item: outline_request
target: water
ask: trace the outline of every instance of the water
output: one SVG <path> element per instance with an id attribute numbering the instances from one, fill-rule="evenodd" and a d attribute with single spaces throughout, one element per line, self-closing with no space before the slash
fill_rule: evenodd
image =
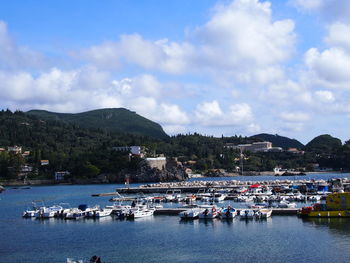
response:
<path id="1" fill-rule="evenodd" d="M 91 197 L 92 193 L 110 192 L 123 185 L 76 185 L 70 186 L 47 186 L 33 187 L 27 190 L 21 189 L 9 189 L 0 195 L 0 227 L 1 231 L 0 246 L 0 262 L 65 262 L 68 257 L 85 259 L 86 262 L 93 255 L 101 256 L 102 261 L 109 262 L 265 262 L 348 262 L 350 255 L 350 219 L 301 219 L 294 216 L 274 216 L 266 220 L 259 221 L 253 220 L 248 221 L 236 219 L 232 221 L 222 221 L 218 220 L 208 221 L 197 220 L 190 222 L 183 222 L 176 216 L 157 216 L 129 221 L 119 221 L 110 217 L 97 220 L 88 219 L 80 221 L 67 221 L 59 219 L 42 220 L 26 219 L 21 218 L 22 212 L 32 200 L 44 200 L 46 205 L 63 202 L 67 202 L 76 207 L 81 203 L 107 205 L 109 197 Z M 166 204 L 170 206 L 177 206 L 174 204 Z"/>

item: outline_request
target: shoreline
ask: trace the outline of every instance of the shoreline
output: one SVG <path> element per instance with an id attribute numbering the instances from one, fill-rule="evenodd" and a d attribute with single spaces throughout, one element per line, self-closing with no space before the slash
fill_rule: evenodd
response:
<path id="1" fill-rule="evenodd" d="M 11 187 L 34 186 L 57 185 L 87 185 L 94 184 L 98 185 L 107 184 L 124 184 L 124 182 L 99 182 L 95 179 L 89 180 L 78 180 L 74 182 L 58 182 L 54 180 L 43 179 L 41 180 L 27 180 L 26 182 L 20 181 L 0 181 L 0 186 L 7 187 Z M 264 176 L 268 176 L 275 177 L 276 179 L 280 178 L 291 177 L 301 177 L 310 175 L 321 174 L 319 175 L 326 174 L 347 174 L 349 173 L 336 171 L 332 172 L 305 172 L 305 175 L 278 176 L 275 176 L 271 171 L 267 171 L 263 172 L 260 172 L 248 175 L 241 175 L 237 173 L 227 173 L 223 176 L 212 177 L 208 177 L 200 174 L 189 175 L 189 179 L 216 178 L 233 177 L 231 178 L 239 177 L 243 177 L 247 178 L 257 176 L 257 177 Z M 173 183 L 179 181 L 168 181 L 164 182 L 148 181 L 143 182 L 134 182 L 137 183 L 143 184 L 152 183 Z M 185 180 L 185 182 L 189 180 Z"/>

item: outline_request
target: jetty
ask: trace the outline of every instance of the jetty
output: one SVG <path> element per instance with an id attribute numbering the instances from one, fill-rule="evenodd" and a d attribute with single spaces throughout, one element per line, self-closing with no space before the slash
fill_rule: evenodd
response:
<path id="1" fill-rule="evenodd" d="M 154 215 L 161 215 L 178 216 L 179 213 L 184 211 L 189 208 L 159 208 L 161 209 L 157 209 L 154 213 Z M 293 215 L 293 216 L 297 215 L 298 208 L 273 208 L 272 211 L 272 215 Z M 237 211 L 238 212 L 243 209 L 238 208 Z"/>

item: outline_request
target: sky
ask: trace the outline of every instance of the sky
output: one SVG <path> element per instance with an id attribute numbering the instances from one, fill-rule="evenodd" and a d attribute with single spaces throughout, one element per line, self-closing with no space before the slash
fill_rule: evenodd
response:
<path id="1" fill-rule="evenodd" d="M 12 1 L 0 0 L 0 108 L 14 110 L 42 109 L 56 112 L 73 113 L 103 108 L 127 108 L 160 124 L 169 135 L 194 132 L 215 136 L 252 135 L 260 133 L 270 133 L 295 138 L 305 143 L 321 134 L 330 134 L 344 141 L 349 140 L 350 114 L 350 0 L 234 0 L 230 1 L 198 0 L 154 0 L 140 1 L 58 0 L 46 1 L 34 0 Z"/>

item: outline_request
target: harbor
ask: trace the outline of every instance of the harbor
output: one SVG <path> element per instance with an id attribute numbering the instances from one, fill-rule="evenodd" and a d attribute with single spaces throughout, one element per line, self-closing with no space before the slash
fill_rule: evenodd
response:
<path id="1" fill-rule="evenodd" d="M 282 262 L 286 256 L 290 262 L 299 262 L 298 254 L 308 255 L 308 251 L 318 248 L 323 251 L 318 255 L 302 257 L 310 262 L 322 262 L 322 258 L 332 257 L 338 262 L 344 262 L 349 255 L 345 253 L 331 253 L 337 249 L 349 251 L 348 243 L 343 241 L 349 238 L 349 218 L 310 218 L 298 217 L 297 213 L 302 207 L 312 205 L 322 200 L 293 201 L 298 195 L 287 191 L 287 184 L 283 191 L 275 194 L 285 201 L 298 204 L 296 208 L 286 208 L 270 207 L 271 215 L 264 219 L 259 213 L 250 216 L 249 211 L 264 211 L 264 208 L 257 206 L 251 208 L 247 206 L 258 204 L 253 200 L 249 201 L 249 195 L 256 197 L 273 196 L 268 190 L 273 190 L 273 183 L 268 187 L 241 180 L 240 188 L 226 188 L 222 193 L 227 195 L 223 201 L 210 200 L 214 193 L 218 193 L 221 188 L 208 188 L 217 190 L 207 195 L 195 200 L 193 196 L 201 193 L 178 192 L 174 189 L 160 193 L 126 194 L 117 194 L 115 190 L 125 188 L 125 185 L 86 185 L 34 186 L 27 190 L 8 188 L 1 195 L 2 209 L 8 210 L 0 223 L 4 235 L 9 237 L 7 243 L 3 244 L 4 252 L 2 256 L 5 262 L 15 258 L 15 262 L 31 262 L 27 259 L 38 257 L 54 263 L 65 262 L 66 258 L 81 259 L 88 263 L 92 255 L 99 255 L 106 262 L 161 262 L 170 260 L 174 262 L 194 262 L 192 258 L 203 261 L 218 262 L 210 259 L 213 251 L 220 251 L 220 262 L 239 261 L 243 254 L 232 255 L 232 249 L 239 250 L 242 243 L 246 247 L 257 247 L 247 258 L 260 262 L 262 253 L 275 262 Z M 118 214 L 112 214 L 99 217 L 95 215 L 85 216 L 78 219 L 65 219 L 62 215 L 50 218 L 22 218 L 22 213 L 32 200 L 42 200 L 46 208 L 61 204 L 63 209 L 69 209 L 62 205 L 69 203 L 72 211 L 84 204 L 91 208 L 98 207 L 103 209 L 117 205 L 131 206 L 133 202 L 141 199 L 154 208 L 153 215 L 136 218 L 120 218 Z M 189 218 L 191 211 L 204 213 L 207 208 L 208 213 L 206 218 L 201 217 Z M 234 193 L 229 191 L 247 188 L 245 193 Z M 112 193 L 108 195 L 91 196 L 94 193 Z M 316 189 L 315 194 L 307 193 L 309 198 L 318 196 Z M 192 196 L 192 203 L 187 204 L 185 199 Z M 129 188 L 140 188 L 140 185 L 131 184 Z M 19 229 L 22 235 L 13 236 Z M 228 182 L 213 183 L 223 186 Z M 347 183 L 344 175 L 341 183 Z M 216 178 L 210 178 L 209 182 L 215 182 Z M 113 198 L 122 198 L 117 201 L 109 200 Z M 269 249 L 273 241 L 274 250 Z M 324 244 L 325 239 L 333 241 Z M 187 213 L 186 219 L 180 217 Z M 281 257 L 280 249 L 285 252 Z M 263 189 L 266 193 L 257 193 Z M 211 211 L 214 205 L 217 211 Z M 46 247 L 51 247 L 48 254 Z M 245 215 L 239 216 L 243 210 Z M 170 183 L 176 188 L 177 184 Z M 267 237 L 271 242 L 266 243 Z M 193 244 L 202 244 L 194 247 Z M 194 205 L 198 206 L 198 211 Z"/>

